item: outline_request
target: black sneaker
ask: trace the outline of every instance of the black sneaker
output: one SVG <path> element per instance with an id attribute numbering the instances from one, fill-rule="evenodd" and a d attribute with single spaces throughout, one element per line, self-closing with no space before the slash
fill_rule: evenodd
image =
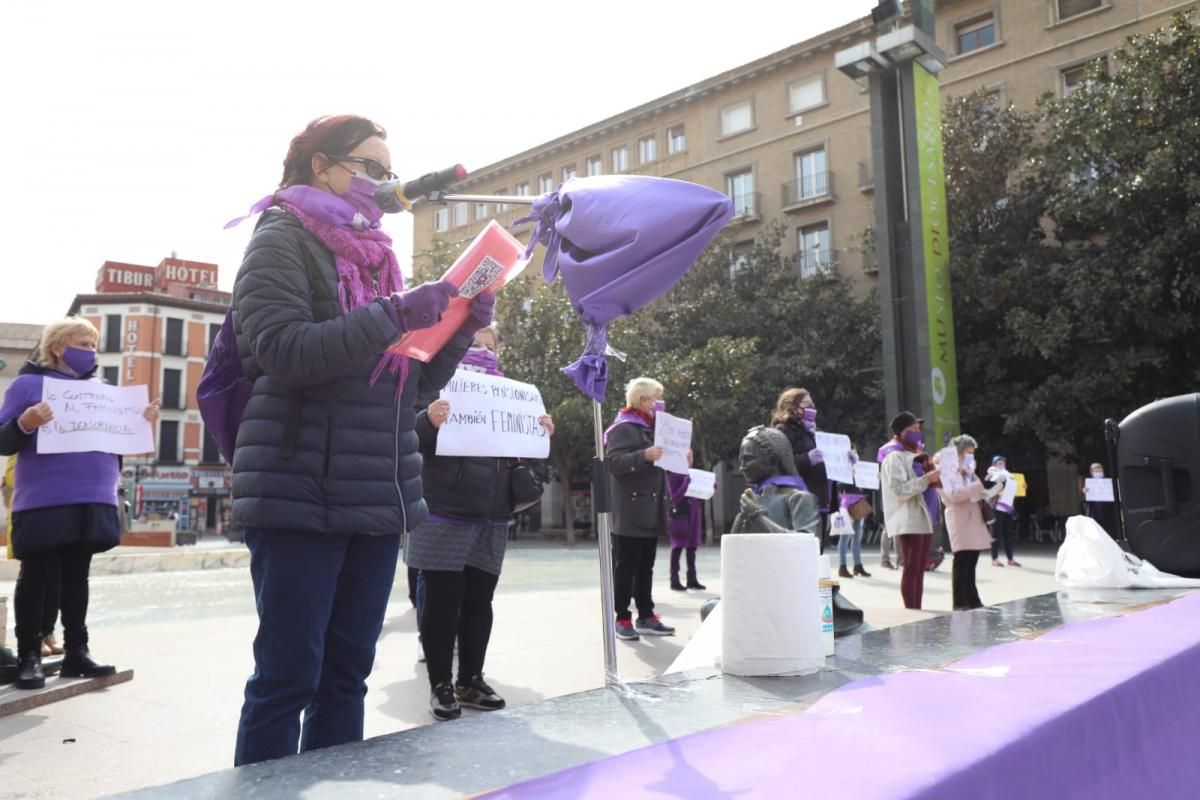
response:
<path id="1" fill-rule="evenodd" d="M 638 634 L 635 630 L 632 620 L 617 620 L 616 625 L 616 638 L 626 640 L 639 640 Z"/>
<path id="2" fill-rule="evenodd" d="M 487 711 L 499 710 L 505 707 L 505 700 L 498 695 L 480 676 L 474 676 L 466 683 L 457 683 L 455 687 L 455 694 L 460 705 L 471 708 Z"/>
<path id="3" fill-rule="evenodd" d="M 635 631 L 640 634 L 666 636 L 675 634 L 675 629 L 662 623 L 659 616 L 655 615 L 650 617 L 638 619 L 635 626 Z"/>
<path id="4" fill-rule="evenodd" d="M 455 697 L 454 689 L 448 681 L 437 685 L 431 693 L 430 710 L 433 717 L 439 721 L 447 721 L 456 719 L 461 716 L 461 709 Z"/>

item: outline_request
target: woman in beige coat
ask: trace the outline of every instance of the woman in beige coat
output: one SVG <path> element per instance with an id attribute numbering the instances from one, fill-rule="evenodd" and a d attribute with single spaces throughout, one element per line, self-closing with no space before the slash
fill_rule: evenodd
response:
<path id="1" fill-rule="evenodd" d="M 937 469 L 926 469 L 929 463 L 924 453 L 920 419 L 908 411 L 899 413 L 891 422 L 893 441 L 880 450 L 881 455 L 885 454 L 880 467 L 880 482 L 887 534 L 896 537 L 904 565 L 901 581 L 901 592 L 906 608 L 921 609 L 924 573 L 932 545 L 933 531 L 937 518 L 937 498 L 935 488 L 938 484 L 939 473 Z"/>
<path id="2" fill-rule="evenodd" d="M 946 473 L 954 469 L 953 465 L 942 464 L 943 486 L 939 491 L 945 510 L 945 520 L 954 557 L 952 573 L 953 610 L 969 610 L 983 607 L 976 585 L 976 568 L 980 552 L 991 548 L 991 537 L 980 507 L 980 501 L 990 499 L 1000 487 L 991 490 L 985 489 L 975 472 L 974 453 L 978 443 L 969 435 L 961 435 L 950 440 L 958 455 L 958 466 L 953 476 Z"/>

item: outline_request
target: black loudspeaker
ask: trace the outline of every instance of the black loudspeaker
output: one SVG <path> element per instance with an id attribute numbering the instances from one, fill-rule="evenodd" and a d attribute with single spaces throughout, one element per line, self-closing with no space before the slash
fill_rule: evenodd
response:
<path id="1" fill-rule="evenodd" d="M 1190 394 L 1157 401 L 1132 413 L 1121 422 L 1117 453 L 1117 470 L 1127 538 L 1133 553 L 1163 571 L 1189 577 L 1200 577 L 1200 418 L 1200 394 Z"/>

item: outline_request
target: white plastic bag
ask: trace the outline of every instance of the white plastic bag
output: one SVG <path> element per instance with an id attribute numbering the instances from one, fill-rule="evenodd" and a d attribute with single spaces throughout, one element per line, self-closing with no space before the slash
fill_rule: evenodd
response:
<path id="1" fill-rule="evenodd" d="M 837 512 L 830 515 L 830 537 L 849 536 L 854 535 L 853 521 L 850 517 L 848 512 L 845 508 L 841 508 Z"/>
<path id="2" fill-rule="evenodd" d="M 1200 579 L 1190 579 L 1161 572 L 1151 564 L 1123 551 L 1117 543 L 1095 520 L 1078 514 L 1069 518 L 1066 524 L 1066 537 L 1057 554 L 1055 575 L 1057 582 L 1068 589 L 1116 588 L 1200 588 Z"/>

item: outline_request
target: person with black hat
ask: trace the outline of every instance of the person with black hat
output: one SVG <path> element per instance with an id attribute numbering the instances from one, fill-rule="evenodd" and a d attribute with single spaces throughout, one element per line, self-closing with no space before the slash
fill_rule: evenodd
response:
<path id="1" fill-rule="evenodd" d="M 899 549 L 904 562 L 901 590 L 905 608 L 921 609 L 925 567 L 932 545 L 934 528 L 938 519 L 938 501 L 936 490 L 940 485 L 939 473 L 923 451 L 922 420 L 904 410 L 893 419 L 890 426 L 894 439 L 881 449 L 880 483 L 887 534 L 897 538 Z"/>

